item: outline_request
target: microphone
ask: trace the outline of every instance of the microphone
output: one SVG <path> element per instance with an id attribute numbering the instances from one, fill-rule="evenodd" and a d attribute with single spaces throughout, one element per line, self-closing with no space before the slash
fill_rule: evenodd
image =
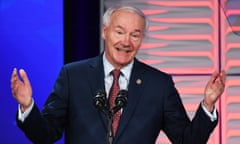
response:
<path id="1" fill-rule="evenodd" d="M 127 90 L 120 90 L 118 93 L 118 94 L 115 100 L 115 106 L 113 108 L 113 114 L 114 114 L 122 108 L 127 104 L 127 100 L 128 92 Z"/>
<path id="2" fill-rule="evenodd" d="M 98 90 L 96 95 L 93 100 L 93 105 L 98 109 L 104 112 L 106 108 L 106 92 L 103 90 Z"/>

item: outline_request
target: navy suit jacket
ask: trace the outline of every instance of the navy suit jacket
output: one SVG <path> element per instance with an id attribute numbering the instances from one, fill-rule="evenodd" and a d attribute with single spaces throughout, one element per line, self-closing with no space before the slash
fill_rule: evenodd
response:
<path id="1" fill-rule="evenodd" d="M 107 140 L 107 126 L 108 120 L 106 116 L 95 108 L 92 102 L 98 90 L 105 89 L 104 82 L 104 72 L 102 59 L 102 55 L 90 59 L 65 65 L 62 69 L 57 79 L 53 89 L 44 106 L 41 113 L 35 104 L 30 114 L 23 123 L 17 120 L 18 125 L 32 142 L 38 144 L 50 144 L 59 139 L 60 139 L 64 131 L 66 144 L 106 144 Z M 113 144 L 154 144 L 161 129 L 164 131 L 173 144 L 205 144 L 216 125 L 218 120 L 212 122 L 200 106 L 196 112 L 194 119 L 190 121 L 183 106 L 182 102 L 172 80 L 171 76 L 144 64 L 135 59 L 128 88 L 128 101 L 122 112 L 119 126 Z"/>

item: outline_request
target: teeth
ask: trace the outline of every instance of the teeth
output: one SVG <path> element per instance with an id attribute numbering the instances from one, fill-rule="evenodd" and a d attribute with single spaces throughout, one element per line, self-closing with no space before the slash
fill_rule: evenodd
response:
<path id="1" fill-rule="evenodd" d="M 118 51 L 122 52 L 126 52 L 127 53 L 131 51 L 128 50 L 117 48 Z"/>

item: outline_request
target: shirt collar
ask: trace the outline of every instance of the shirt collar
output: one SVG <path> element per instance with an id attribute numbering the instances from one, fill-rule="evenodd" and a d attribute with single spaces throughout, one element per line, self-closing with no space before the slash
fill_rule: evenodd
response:
<path id="1" fill-rule="evenodd" d="M 110 73 L 111 71 L 115 69 L 113 65 L 108 61 L 106 57 L 105 52 L 104 52 L 103 56 L 103 60 L 104 72 L 106 78 Z M 120 70 L 123 75 L 129 80 L 130 78 L 131 72 L 133 65 L 134 61 L 133 59 L 130 63 L 121 69 Z"/>

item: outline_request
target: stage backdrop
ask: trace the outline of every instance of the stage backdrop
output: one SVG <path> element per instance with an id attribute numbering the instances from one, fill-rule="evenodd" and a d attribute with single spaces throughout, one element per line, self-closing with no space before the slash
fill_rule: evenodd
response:
<path id="1" fill-rule="evenodd" d="M 162 70 L 173 74 L 176 85 L 181 94 L 186 108 L 191 118 L 202 97 L 203 88 L 211 73 L 215 70 L 226 69 L 228 76 L 226 91 L 217 105 L 220 113 L 221 118 L 217 128 L 212 135 L 209 144 L 235 144 L 240 142 L 240 108 L 240 80 L 240 40 L 239 33 L 240 29 L 239 22 L 239 0 L 197 0 L 187 0 L 183 1 L 177 0 L 104 0 L 101 5 L 107 7 L 112 4 L 119 2 L 130 3 L 139 7 L 147 14 L 150 21 L 150 28 L 146 38 L 138 56 L 142 61 Z M 33 86 L 34 96 L 35 100 L 41 108 L 49 93 L 60 69 L 63 63 L 63 0 L 53 0 L 49 1 L 43 0 L 0 0 L 0 94 L 1 98 L 0 111 L 1 118 L 0 127 L 0 143 L 7 144 L 29 144 L 31 143 L 16 126 L 15 121 L 15 116 L 17 108 L 17 104 L 13 99 L 10 90 L 10 78 L 13 67 L 24 68 L 28 73 Z M 70 48 L 76 46 L 81 48 L 83 42 L 87 39 L 84 35 L 91 34 L 86 28 L 86 33 L 82 32 L 80 37 L 75 35 L 73 44 L 65 45 Z M 156 143 L 169 143 L 164 134 L 160 134 Z M 72 61 L 71 56 L 66 59 L 68 62 Z M 82 17 L 84 21 L 92 17 Z M 76 4 L 74 8 L 83 6 Z M 70 8 L 73 13 L 78 11 Z M 68 43 L 72 38 L 68 38 Z M 93 45 L 89 51 L 93 50 Z M 63 143 L 61 140 L 58 144 Z M 80 38 L 79 42 L 76 41 Z"/>
<path id="2" fill-rule="evenodd" d="M 14 67 L 18 68 L 23 68 L 28 72 L 30 80 L 32 83 L 34 99 L 41 109 L 51 89 L 61 67 L 63 63 L 63 0 L 0 0 L 0 95 L 1 99 L 0 110 L 0 144 L 32 144 L 24 135 L 16 125 L 15 121 L 15 117 L 17 109 L 17 104 L 12 97 L 10 87 L 10 81 L 11 73 Z"/>
<path id="3" fill-rule="evenodd" d="M 240 141 L 240 56 L 240 0 L 105 0 L 104 3 L 105 8 L 117 3 L 130 4 L 139 7 L 147 15 L 150 25 L 143 44 L 137 56 L 140 60 L 151 65 L 156 68 L 169 73 L 173 75 L 174 80 L 183 100 L 184 105 L 190 117 L 192 118 L 200 102 L 203 98 L 203 94 L 206 83 L 214 71 L 226 70 L 227 74 L 226 90 L 216 105 L 219 111 L 219 122 L 217 127 L 208 142 L 208 144 L 238 144 Z M 163 132 L 158 137 L 156 144 L 170 144 Z"/>

